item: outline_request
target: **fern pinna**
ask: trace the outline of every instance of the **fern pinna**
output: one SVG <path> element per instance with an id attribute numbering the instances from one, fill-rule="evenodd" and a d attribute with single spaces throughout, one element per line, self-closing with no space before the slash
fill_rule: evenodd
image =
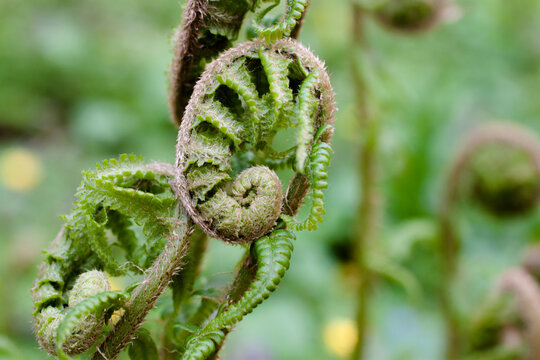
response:
<path id="1" fill-rule="evenodd" d="M 51 354 L 62 358 L 93 351 L 92 359 L 115 359 L 129 343 L 131 358 L 177 358 L 198 360 L 215 359 L 227 335 L 240 320 L 268 297 L 280 282 L 289 266 L 294 240 L 293 230 L 315 230 L 324 215 L 323 191 L 327 186 L 327 171 L 332 150 L 329 144 L 334 124 L 334 99 L 329 79 L 322 63 L 308 50 L 292 39 L 283 37 L 297 33 L 309 0 L 289 0 L 282 19 L 265 27 L 267 12 L 280 3 L 276 1 L 257 15 L 256 27 L 260 39 L 242 44 L 223 53 L 200 72 L 206 61 L 231 44 L 247 10 L 254 10 L 267 1 L 242 2 L 218 1 L 211 6 L 208 1 L 192 0 L 186 6 L 187 13 L 179 39 L 184 39 L 172 67 L 171 106 L 175 120 L 179 125 L 176 167 L 165 164 L 144 164 L 140 158 L 127 156 L 105 162 L 94 171 L 85 172 L 73 214 L 65 218 L 66 225 L 47 253 L 33 291 L 35 303 L 35 328 L 41 345 Z M 246 247 L 246 252 L 231 283 L 224 289 L 196 289 L 194 285 L 207 245 L 209 236 Z M 162 313 L 166 324 L 159 353 L 149 331 L 140 328 L 147 314 L 168 286 L 172 289 L 172 307 Z M 123 276 L 134 283 L 125 290 L 111 291 L 107 276 Z M 214 37 L 210 34 L 228 36 L 223 48 L 203 43 Z M 298 221 L 296 214 L 308 195 L 310 205 L 306 219 Z M 285 192 L 278 172 L 290 181 Z M 200 77 L 192 92 L 188 78 L 194 79 Z M 187 93 L 191 97 L 184 110 L 182 105 Z M 193 54 L 206 46 L 213 51 Z M 237 11 L 237 17 L 225 16 L 229 11 Z"/>

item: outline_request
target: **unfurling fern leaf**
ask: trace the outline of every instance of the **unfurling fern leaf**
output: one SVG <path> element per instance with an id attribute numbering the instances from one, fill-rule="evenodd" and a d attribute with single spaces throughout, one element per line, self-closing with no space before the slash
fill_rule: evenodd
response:
<path id="1" fill-rule="evenodd" d="M 129 296 L 128 292 L 111 292 L 105 272 L 113 275 L 136 274 L 148 267 L 161 251 L 167 238 L 175 229 L 177 201 L 171 191 L 169 181 L 173 172 L 171 168 L 153 164 L 145 165 L 139 157 L 123 155 L 119 160 L 112 159 L 99 164 L 94 171 L 84 172 L 83 181 L 77 192 L 78 199 L 72 214 L 66 217 L 66 224 L 47 252 L 38 277 L 32 290 L 35 310 L 35 327 L 40 343 L 47 352 L 63 357 L 80 354 L 88 350 L 94 344 L 104 325 L 104 312 L 123 305 Z M 112 255 L 112 248 L 124 249 L 126 265 L 121 265 Z M 139 241 L 133 228 L 134 223 L 140 226 L 148 241 Z M 117 237 L 116 241 L 110 241 L 109 232 Z"/>
<path id="2" fill-rule="evenodd" d="M 276 230 L 271 234 L 256 241 L 253 246 L 254 255 L 257 262 L 257 268 L 254 280 L 238 302 L 233 303 L 217 314 L 215 318 L 188 339 L 182 359 L 187 360 L 203 360 L 214 353 L 223 341 L 227 333 L 247 314 L 267 298 L 276 288 L 288 268 L 293 249 L 293 234 L 285 230 Z"/>
<path id="3" fill-rule="evenodd" d="M 222 51 L 232 46 L 247 11 L 255 11 L 269 0 L 188 0 L 171 70 L 170 106 L 174 121 L 179 125 L 176 167 L 165 164 L 144 164 L 140 158 L 126 155 L 103 162 L 95 171 L 85 172 L 72 215 L 65 217 L 66 224 L 47 254 L 33 289 L 36 331 L 41 344 L 50 353 L 63 359 L 95 349 L 92 359 L 116 359 L 125 346 L 137 339 L 130 349 L 131 357 L 158 357 L 201 360 L 214 359 L 231 329 L 274 291 L 289 266 L 294 235 L 286 229 L 314 230 L 324 214 L 323 191 L 326 187 L 334 119 L 334 97 L 324 65 L 308 50 L 294 40 L 281 38 L 297 36 L 309 0 L 287 0 L 284 15 L 275 23 L 262 27 L 264 16 L 281 1 L 277 0 L 257 14 L 256 26 L 259 38 L 227 51 L 210 63 Z M 195 291 L 194 286 L 207 242 L 207 235 L 249 248 L 235 277 L 223 296 Z M 168 286 L 172 287 L 173 302 L 162 315 L 166 323 L 160 354 L 148 333 L 139 329 L 149 311 Z M 106 274 L 114 276 L 144 276 L 144 280 L 123 291 L 110 291 Z M 300 223 L 295 217 L 311 188 L 312 203 L 308 219 Z M 283 150 L 283 133 L 290 129 L 297 132 L 293 142 Z M 287 188 L 274 170 L 288 171 L 291 178 Z M 118 321 L 110 321 L 112 312 L 121 308 L 123 313 Z M 193 222 L 202 229 L 193 234 Z"/>
<path id="4" fill-rule="evenodd" d="M 179 176 L 175 189 L 192 218 L 208 234 L 232 243 L 250 242 L 268 233 L 274 228 L 281 213 L 291 216 L 295 215 L 310 186 L 314 188 L 314 204 L 313 217 L 319 220 L 322 213 L 322 200 L 320 191 L 326 186 L 324 179 L 330 150 L 328 143 L 331 135 L 334 111 L 333 96 L 328 77 L 321 62 L 306 49 L 293 40 L 281 40 L 272 45 L 257 41 L 243 44 L 226 52 L 208 66 L 197 85 L 186 111 L 178 136 L 177 161 Z M 298 140 L 291 151 L 280 152 L 271 145 L 280 131 L 289 128 L 297 128 Z M 284 202 L 281 193 L 282 183 L 269 167 L 277 163 L 295 171 Z M 231 184 L 231 178 L 238 173 L 236 180 Z"/>

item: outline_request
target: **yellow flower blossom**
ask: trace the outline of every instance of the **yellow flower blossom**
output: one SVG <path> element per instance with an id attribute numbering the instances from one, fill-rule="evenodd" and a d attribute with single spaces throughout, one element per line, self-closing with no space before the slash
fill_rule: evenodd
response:
<path id="1" fill-rule="evenodd" d="M 32 152 L 26 149 L 20 148 L 12 148 L 14 149 L 5 150 L 0 156 L 0 184 L 10 190 L 20 192 L 26 192 L 31 190 L 39 184 L 42 178 L 42 164 L 39 158 Z"/>
<path id="2" fill-rule="evenodd" d="M 344 318 L 335 318 L 326 324 L 323 330 L 323 337 L 326 347 L 333 353 L 343 358 L 348 357 L 352 352 L 357 340 L 357 331 L 354 323 L 352 320 Z"/>

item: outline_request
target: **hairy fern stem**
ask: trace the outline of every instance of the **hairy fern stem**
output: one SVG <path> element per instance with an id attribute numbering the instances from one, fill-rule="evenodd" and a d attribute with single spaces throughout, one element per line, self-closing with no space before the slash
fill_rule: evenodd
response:
<path id="1" fill-rule="evenodd" d="M 184 212 L 177 221 L 176 228 L 172 232 L 163 250 L 150 269 L 148 270 L 144 281 L 134 289 L 132 295 L 123 307 L 125 312 L 119 322 L 114 328 L 102 344 L 98 347 L 98 351 L 93 356 L 93 360 L 106 359 L 108 360 L 117 358 L 122 350 L 135 338 L 135 334 L 142 324 L 147 314 L 155 305 L 157 300 L 165 290 L 176 273 L 180 271 L 182 264 L 182 260 L 186 252 L 188 244 L 187 240 L 192 231 L 191 227 L 188 223 L 188 218 Z"/>

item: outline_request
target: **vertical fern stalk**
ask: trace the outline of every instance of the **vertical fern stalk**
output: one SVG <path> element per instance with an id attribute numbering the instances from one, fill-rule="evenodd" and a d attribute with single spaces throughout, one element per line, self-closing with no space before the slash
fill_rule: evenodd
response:
<path id="1" fill-rule="evenodd" d="M 359 150 L 360 165 L 358 177 L 360 182 L 358 187 L 361 191 L 362 197 L 357 208 L 354 222 L 354 256 L 358 278 L 356 293 L 356 317 L 357 341 L 351 356 L 353 360 L 363 359 L 366 343 L 366 330 L 368 319 L 369 301 L 372 276 L 371 272 L 367 265 L 367 259 L 370 245 L 376 236 L 376 229 L 378 213 L 379 195 L 376 190 L 377 174 L 376 164 L 377 154 L 378 125 L 371 112 L 365 81 L 358 62 L 358 56 L 366 56 L 368 49 L 365 33 L 365 11 L 360 3 L 352 2 L 352 13 L 353 19 L 352 33 L 353 43 L 352 49 L 353 53 L 351 66 L 354 82 L 357 108 L 356 112 L 362 133 L 362 140 Z"/>

